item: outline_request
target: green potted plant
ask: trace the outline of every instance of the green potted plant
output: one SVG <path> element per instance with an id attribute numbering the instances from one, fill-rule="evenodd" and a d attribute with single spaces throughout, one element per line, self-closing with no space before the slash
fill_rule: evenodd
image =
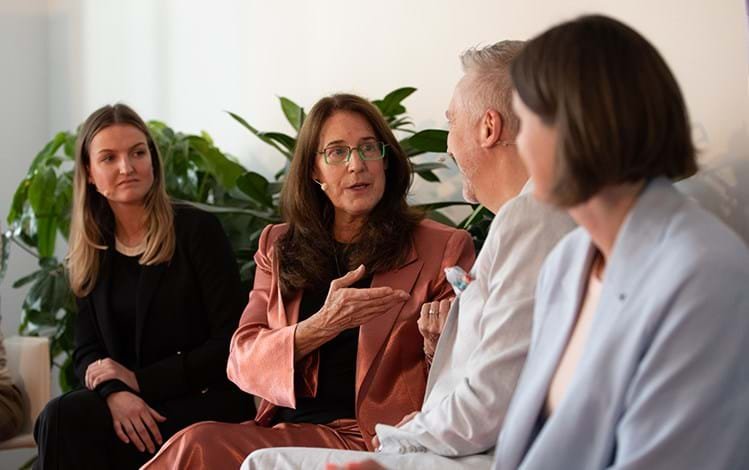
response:
<path id="1" fill-rule="evenodd" d="M 69 231 L 75 134 L 70 132 L 60 132 L 37 154 L 15 192 L 7 218 L 9 228 L 3 233 L 0 254 L 0 282 L 5 272 L 11 244 L 37 258 L 39 269 L 13 282 L 14 287 L 30 286 L 22 307 L 22 319 L 19 329 L 23 335 L 49 335 L 53 365 L 60 368 L 60 387 L 64 392 L 79 385 L 72 368 L 73 333 L 76 310 L 63 263 L 56 251 L 59 236 L 66 240 Z M 212 212 L 220 219 L 235 251 L 245 289 L 250 290 L 254 273 L 253 257 L 262 228 L 269 223 L 280 223 L 279 193 L 287 165 L 293 154 L 297 137 L 280 132 L 261 132 L 235 113 L 229 113 L 231 117 L 286 158 L 285 163 L 272 180 L 245 168 L 233 157 L 221 151 L 208 134 L 193 135 L 176 132 L 162 122 L 151 120 L 148 124 L 164 159 L 167 191 L 175 199 L 186 201 Z M 406 136 L 400 141 L 410 158 L 429 152 L 446 152 L 447 131 L 433 129 L 414 131 L 402 101 L 414 92 L 415 88 L 400 88 L 373 102 L 386 118 L 391 128 Z M 445 207 L 468 204 L 462 201 L 441 201 L 419 206 L 430 218 L 470 230 L 479 249 L 485 237 L 491 214 L 480 206 L 474 206 L 471 215 L 457 224 L 439 211 Z M 305 110 L 289 99 L 280 97 L 281 109 L 293 130 L 298 133 L 305 118 Z M 433 172 L 446 167 L 442 162 L 415 163 L 412 168 L 418 176 L 429 182 L 439 182 L 439 177 Z"/>

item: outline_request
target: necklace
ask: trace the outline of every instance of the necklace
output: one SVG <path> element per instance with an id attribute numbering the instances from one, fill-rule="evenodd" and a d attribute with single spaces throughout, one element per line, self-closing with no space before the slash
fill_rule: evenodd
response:
<path id="1" fill-rule="evenodd" d="M 140 255 L 146 251 L 147 241 L 145 237 L 143 239 L 140 243 L 134 246 L 129 246 L 122 243 L 115 235 L 115 247 L 116 251 L 126 256 L 132 257 Z"/>

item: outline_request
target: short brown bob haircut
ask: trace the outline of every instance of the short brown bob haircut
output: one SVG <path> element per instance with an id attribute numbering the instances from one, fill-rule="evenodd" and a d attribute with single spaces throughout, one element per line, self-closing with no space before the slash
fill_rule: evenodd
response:
<path id="1" fill-rule="evenodd" d="M 586 201 L 606 186 L 636 182 L 662 176 L 676 180 L 690 176 L 697 171 L 696 153 L 691 136 L 687 109 L 677 82 L 662 57 L 650 43 L 634 30 L 620 22 L 604 16 L 593 15 L 583 17 L 557 25 L 528 42 L 510 68 L 513 85 L 524 104 L 546 124 L 558 128 L 558 137 L 555 176 L 551 197 L 553 203 L 563 207 L 570 207 Z"/>

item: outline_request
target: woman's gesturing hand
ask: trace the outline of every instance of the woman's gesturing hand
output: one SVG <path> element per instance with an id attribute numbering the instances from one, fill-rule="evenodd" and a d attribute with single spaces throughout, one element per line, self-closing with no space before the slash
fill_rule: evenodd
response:
<path id="1" fill-rule="evenodd" d="M 105 358 L 92 362 L 87 368 L 85 378 L 85 384 L 86 388 L 93 390 L 100 384 L 109 380 L 119 379 L 134 391 L 140 392 L 139 387 L 135 373 L 110 358 Z"/>
<path id="2" fill-rule="evenodd" d="M 364 277 L 365 268 L 362 264 L 356 269 L 339 278 L 332 281 L 325 303 L 319 311 L 297 325 L 294 339 L 295 359 L 299 360 L 333 338 L 346 329 L 357 327 L 386 312 L 397 304 L 406 300 L 410 297 L 408 293 L 388 287 L 365 288 L 359 289 L 349 287 Z"/>
<path id="3" fill-rule="evenodd" d="M 316 315 L 318 322 L 317 326 L 322 329 L 337 332 L 359 326 L 384 313 L 397 304 L 408 299 L 409 294 L 401 290 L 396 290 L 389 287 L 364 288 L 358 289 L 349 287 L 364 277 L 366 270 L 361 264 L 357 269 L 349 272 L 345 275 L 332 281 L 325 303 L 321 309 Z"/>
<path id="4" fill-rule="evenodd" d="M 106 401 L 112 415 L 114 430 L 119 439 L 128 445 L 131 441 L 140 452 L 147 450 L 152 454 L 156 451 L 156 445 L 160 446 L 163 442 L 161 434 L 155 421 L 163 422 L 167 419 L 161 415 L 149 406 L 138 396 L 130 392 L 123 391 L 113 393 L 107 397 Z"/>

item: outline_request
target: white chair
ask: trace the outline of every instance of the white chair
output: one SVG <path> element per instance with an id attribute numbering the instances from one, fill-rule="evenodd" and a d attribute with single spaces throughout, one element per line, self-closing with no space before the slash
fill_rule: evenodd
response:
<path id="1" fill-rule="evenodd" d="M 36 447 L 32 432 L 34 422 L 39 414 L 50 399 L 51 392 L 50 385 L 50 369 L 49 342 L 47 338 L 14 336 L 5 339 L 4 343 L 7 354 L 7 366 L 14 383 L 20 389 L 24 403 L 24 421 L 20 434 L 7 440 L 0 442 L 0 450 L 20 448 L 31 448 Z"/>

